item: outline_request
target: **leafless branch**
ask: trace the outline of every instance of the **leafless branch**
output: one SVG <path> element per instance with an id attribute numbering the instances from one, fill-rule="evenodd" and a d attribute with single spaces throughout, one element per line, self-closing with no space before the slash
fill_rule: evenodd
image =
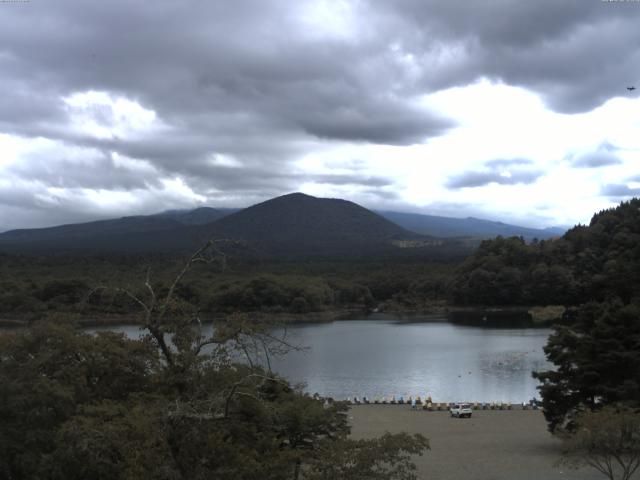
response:
<path id="1" fill-rule="evenodd" d="M 225 400 L 224 414 L 224 418 L 228 418 L 229 409 L 232 398 L 236 395 L 241 395 L 250 396 L 259 401 L 261 400 L 257 397 L 243 392 L 238 392 L 238 388 L 240 388 L 247 380 L 255 378 L 261 379 L 264 381 L 273 381 L 282 384 L 286 386 L 287 383 L 275 377 L 271 376 L 266 376 L 258 374 L 249 374 L 238 381 L 232 385 L 231 389 Z"/>

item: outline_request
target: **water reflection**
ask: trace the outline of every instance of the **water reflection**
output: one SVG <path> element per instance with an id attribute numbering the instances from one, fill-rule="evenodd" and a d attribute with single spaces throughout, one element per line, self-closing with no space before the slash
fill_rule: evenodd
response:
<path id="1" fill-rule="evenodd" d="M 546 329 L 496 329 L 460 326 L 442 322 L 401 323 L 389 319 L 372 321 L 346 321 L 323 325 L 306 325 L 292 327 L 289 333 L 301 344 L 310 346 L 310 350 L 304 353 L 293 352 L 286 357 L 272 362 L 275 369 L 291 380 L 306 382 L 308 391 L 341 398 L 357 395 L 372 398 L 383 395 L 431 395 L 435 401 L 450 401 L 465 400 L 482 402 L 498 401 L 523 402 L 537 395 L 537 383 L 531 376 L 531 371 L 549 368 L 542 350 L 550 331 Z"/>
<path id="2" fill-rule="evenodd" d="M 324 324 L 295 325 L 288 327 L 288 339 L 308 349 L 271 360 L 273 369 L 294 383 L 305 382 L 307 391 L 337 398 L 356 396 L 388 396 L 431 395 L 434 401 L 523 402 L 537 395 L 537 381 L 531 377 L 531 371 L 549 368 L 542 349 L 551 330 L 545 329 L 501 329 L 457 325 L 432 317 L 405 322 L 391 316 L 373 320 L 348 320 Z M 141 333 L 138 327 L 126 326 L 115 328 L 137 338 Z"/>

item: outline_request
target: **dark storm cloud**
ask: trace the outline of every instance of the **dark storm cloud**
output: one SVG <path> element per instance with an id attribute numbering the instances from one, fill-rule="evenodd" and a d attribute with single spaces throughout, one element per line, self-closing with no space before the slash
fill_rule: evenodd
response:
<path id="1" fill-rule="evenodd" d="M 45 193 L 51 188 L 78 188 L 122 191 L 157 187 L 160 179 L 182 178 L 192 190 L 213 200 L 232 195 L 240 205 L 298 189 L 307 179 L 304 172 L 292 173 L 291 162 L 327 141 L 352 141 L 402 145 L 424 141 L 446 130 L 452 122 L 422 108 L 413 100 L 422 92 L 396 88 L 404 83 L 404 71 L 389 66 L 387 40 L 314 36 L 313 26 L 305 25 L 305 13 L 285 1 L 200 2 L 186 7 L 171 1 L 146 2 L 117 0 L 97 3 L 65 1 L 0 6 L 0 83 L 9 95 L 0 95 L 0 132 L 28 138 L 45 138 L 60 143 L 59 151 L 47 152 L 46 158 L 23 158 L 7 172 L 14 183 L 21 179 L 31 180 L 32 194 Z M 87 116 L 107 131 L 118 124 L 109 105 L 73 109 L 62 100 L 75 93 L 91 91 L 106 92 L 112 99 L 126 98 L 155 113 L 163 128 L 143 135 L 113 134 L 104 138 L 76 131 L 71 126 Z M 145 172 L 115 166 L 109 159 L 112 153 L 149 163 L 150 169 Z M 211 163 L 212 157 L 231 156 L 240 168 L 233 169 Z M 64 149 L 84 150 L 86 158 L 68 160 Z M 381 180 L 361 179 L 367 184 Z"/>
<path id="2" fill-rule="evenodd" d="M 516 172 L 506 175 L 493 171 L 471 171 L 452 177 L 447 182 L 446 186 L 453 189 L 468 188 L 485 186 L 494 183 L 502 185 L 529 184 L 535 182 L 536 179 L 543 175 L 541 172 L 526 171 Z"/>
<path id="3" fill-rule="evenodd" d="M 29 186 L 13 185 L 4 185 L 0 184 L 0 205 L 3 207 L 33 207 L 37 206 L 37 199 L 30 193 Z"/>
<path id="4" fill-rule="evenodd" d="M 640 70 L 640 3 L 563 0 L 472 2 L 457 0 L 400 0 L 393 2 L 351 2 L 352 16 L 330 9 L 336 18 L 315 17 L 305 9 L 309 2 L 237 0 L 233 2 L 194 2 L 188 5 L 170 0 L 88 2 L 58 0 L 0 4 L 0 131 L 28 139 L 44 138 L 60 144 L 43 157 L 25 157 L 3 172 L 6 182 L 0 184 L 0 204 L 11 184 L 33 198 L 52 189 L 156 190 L 163 179 L 181 178 L 195 193 L 211 199 L 232 198 L 240 205 L 297 189 L 310 175 L 292 168 L 294 161 L 330 142 L 356 142 L 403 145 L 425 142 L 454 126 L 451 121 L 421 106 L 421 98 L 440 89 L 466 85 L 483 77 L 536 91 L 557 111 L 574 112 L 592 109 L 613 96 L 633 95 L 625 90 Z M 105 105 L 74 110 L 62 99 L 86 91 L 107 92 L 112 99 L 127 98 L 156 113 L 161 128 L 142 133 L 112 133 L 102 138 L 72 128 L 86 114 L 107 131 L 119 122 Z M 487 162 L 488 171 L 471 172 L 450 179 L 450 187 L 533 182 L 539 174 L 521 169 L 520 158 Z M 144 172 L 112 161 L 113 152 L 149 165 Z M 361 177 L 356 184 L 380 188 L 386 186 L 383 179 Z M 217 157 L 232 158 L 235 168 L 214 162 Z M 67 158 L 67 149 L 80 150 L 80 158 Z M 83 216 L 85 212 L 71 204 L 63 205 Z"/>
<path id="5" fill-rule="evenodd" d="M 47 179 L 47 186 L 58 188 L 77 188 L 123 190 L 130 190 L 160 186 L 158 177 L 155 171 L 141 173 L 137 170 L 118 165 L 113 159 L 101 152 L 84 156 L 80 161 L 67 158 L 27 158 L 21 163 L 10 166 L 6 171 L 11 175 L 24 178 L 30 177 Z M 95 174 L 100 171 L 100 175 Z"/>
<path id="6" fill-rule="evenodd" d="M 390 95 L 388 77 L 369 78 L 360 70 L 368 67 L 376 45 L 304 39 L 304 27 L 290 13 L 290 4 L 283 2 L 235 2 L 233 8 L 212 2 L 199 4 L 185 8 L 173 2 L 159 1 L 150 6 L 146 3 L 117 1 L 102 5 L 61 1 L 54 5 L 40 4 L 11 10 L 0 35 L 3 44 L 8 45 L 10 57 L 2 59 L 18 73 L 30 91 L 46 85 L 49 94 L 89 90 L 104 90 L 132 97 L 171 121 L 177 119 L 195 129 L 203 121 L 216 129 L 234 124 L 234 133 L 239 136 L 244 129 L 278 126 L 286 132 L 309 133 L 318 137 L 400 144 L 421 140 L 441 131 L 450 124 L 435 115 L 411 107 L 410 98 Z M 36 19 L 40 20 L 42 28 L 23 30 Z M 381 63 L 372 73 L 385 68 Z"/>
<path id="7" fill-rule="evenodd" d="M 640 5 L 636 2 L 611 2 L 578 0 L 521 2 L 506 0 L 483 2 L 424 0 L 399 0 L 384 4 L 388 14 L 396 20 L 395 30 L 400 33 L 403 49 L 424 61 L 434 56 L 434 52 L 443 52 L 442 61 L 435 68 L 425 69 L 421 82 L 428 88 L 439 88 L 470 83 L 483 77 L 534 90 L 543 96 L 549 106 L 558 111 L 570 113 L 590 110 L 612 97 L 630 95 L 625 87 L 636 80 L 640 65 L 640 57 L 637 47 L 640 43 L 640 31 L 637 27 L 640 16 Z"/>
<path id="8" fill-rule="evenodd" d="M 334 111 L 330 111 L 321 116 L 310 116 L 309 118 L 301 119 L 301 123 L 307 132 L 319 137 L 347 140 L 355 140 L 396 145 L 421 143 L 430 137 L 439 135 L 454 124 L 444 119 L 438 119 L 434 116 L 426 117 L 424 113 L 407 105 L 392 106 L 384 104 L 377 105 L 365 105 L 358 109 L 352 109 L 338 108 Z"/>
<path id="9" fill-rule="evenodd" d="M 636 196 L 640 196 L 640 188 L 632 188 L 625 184 L 607 184 L 602 186 L 601 191 L 601 195 L 609 197 L 613 197 L 621 199 Z"/>

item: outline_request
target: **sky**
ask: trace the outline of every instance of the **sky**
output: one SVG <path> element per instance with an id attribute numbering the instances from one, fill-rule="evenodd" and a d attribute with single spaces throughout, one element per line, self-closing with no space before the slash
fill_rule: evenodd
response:
<path id="1" fill-rule="evenodd" d="M 222 0 L 113 0 L 96 2 L 59 0 L 0 0 L 0 231 L 204 206 L 243 207 L 291 192 L 347 199 L 370 208 L 459 217 L 472 216 L 536 227 L 588 223 L 593 213 L 640 194 L 640 1 L 576 0 L 396 0 L 392 1 Z"/>

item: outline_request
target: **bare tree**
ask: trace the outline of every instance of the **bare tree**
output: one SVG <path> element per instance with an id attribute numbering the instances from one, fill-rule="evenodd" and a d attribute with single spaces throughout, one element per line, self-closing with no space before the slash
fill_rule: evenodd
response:
<path id="1" fill-rule="evenodd" d="M 92 290 L 91 295 L 101 290 L 108 290 L 128 298 L 140 307 L 142 328 L 148 332 L 148 337 L 158 348 L 167 367 L 176 374 L 177 385 L 184 373 L 198 363 L 213 359 L 220 364 L 243 358 L 249 368 L 249 373 L 234 384 L 228 391 L 208 392 L 204 399 L 176 401 L 170 415 L 206 419 L 228 417 L 231 400 L 241 396 L 248 397 L 266 381 L 281 382 L 271 371 L 271 356 L 283 355 L 290 351 L 303 349 L 288 340 L 286 326 L 263 321 L 253 321 L 245 314 L 237 313 L 231 315 L 211 328 L 210 333 L 205 333 L 199 312 L 182 309 L 176 296 L 177 288 L 191 269 L 196 265 L 202 263 L 206 264 L 219 263 L 223 272 L 227 267 L 227 257 L 220 245 L 239 243 L 225 238 L 209 241 L 189 256 L 167 288 L 161 289 L 154 287 L 151 278 L 151 270 L 148 269 L 141 294 L 129 288 L 100 286 Z M 259 368 L 264 366 L 267 372 L 265 377 Z M 235 350 L 240 356 L 233 354 Z"/>
<path id="2" fill-rule="evenodd" d="M 587 411 L 578 416 L 577 421 L 578 429 L 573 433 L 564 434 L 565 450 L 563 462 L 571 466 L 576 467 L 587 465 L 597 470 L 611 480 L 629 480 L 640 467 L 640 413 L 624 408 L 609 406 L 597 411 Z"/>
<path id="3" fill-rule="evenodd" d="M 189 349 L 193 356 L 197 356 L 206 345 L 223 343 L 213 335 L 207 336 L 202 333 L 202 323 L 199 315 L 196 311 L 191 315 L 175 315 L 176 305 L 176 289 L 193 266 L 200 263 L 211 263 L 219 261 L 223 270 L 226 268 L 226 254 L 220 249 L 219 245 L 231 242 L 227 239 L 217 239 L 208 241 L 188 258 L 173 280 L 164 294 L 158 294 L 151 281 L 151 269 L 149 268 L 143 284 L 146 292 L 145 296 L 135 293 L 129 288 L 120 287 L 98 286 L 91 291 L 87 299 L 98 291 L 109 290 L 127 297 L 140 307 L 142 311 L 142 327 L 147 330 L 149 334 L 160 350 L 166 363 L 170 367 L 177 366 L 179 354 L 184 354 L 185 347 Z M 186 341 L 180 341 L 180 334 L 186 334 L 185 326 L 191 328 L 195 325 L 198 333 L 194 336 L 187 335 Z M 168 335 L 173 337 L 173 347 L 168 340 Z"/>

